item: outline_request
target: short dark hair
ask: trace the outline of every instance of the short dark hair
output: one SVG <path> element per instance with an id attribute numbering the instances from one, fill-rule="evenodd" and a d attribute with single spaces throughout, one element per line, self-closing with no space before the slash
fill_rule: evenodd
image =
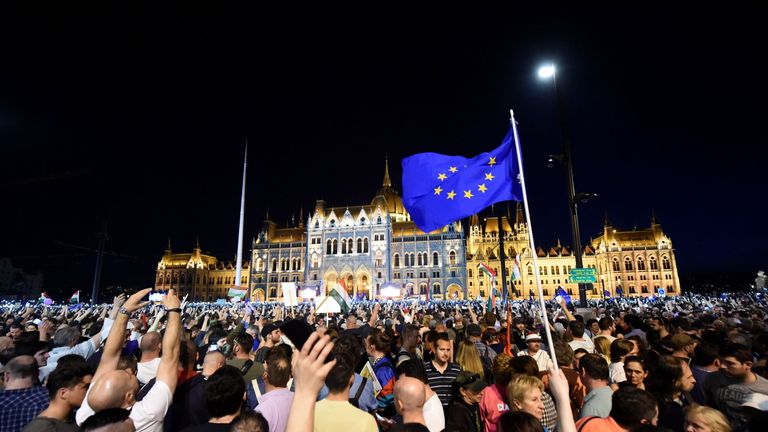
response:
<path id="1" fill-rule="evenodd" d="M 5 366 L 5 372 L 10 374 L 11 377 L 21 379 L 33 377 L 36 380 L 39 374 L 39 368 L 36 360 L 31 356 L 17 356 L 10 360 Z"/>
<path id="2" fill-rule="evenodd" d="M 291 377 L 291 362 L 290 358 L 286 356 L 282 350 L 273 346 L 265 356 L 265 360 L 268 370 L 267 380 L 272 386 L 279 387 L 286 387 Z"/>
<path id="3" fill-rule="evenodd" d="M 428 384 L 428 378 L 423 363 L 414 359 L 410 359 L 400 363 L 396 369 L 396 376 L 399 380 L 404 374 L 407 377 L 415 378 L 421 381 L 425 384 Z"/>
<path id="4" fill-rule="evenodd" d="M 514 358 L 510 362 L 510 368 L 517 374 L 522 374 L 527 375 L 534 376 L 538 377 L 538 365 L 536 361 L 533 357 L 520 355 Z"/>
<path id="5" fill-rule="evenodd" d="M 243 351 L 250 352 L 253 348 L 254 342 L 254 338 L 250 334 L 246 333 L 242 333 L 235 336 L 233 342 L 240 346 Z"/>
<path id="6" fill-rule="evenodd" d="M 541 421 L 529 413 L 522 411 L 516 411 L 507 411 L 500 416 L 497 423 L 497 432 L 543 432 L 544 430 Z"/>
<path id="7" fill-rule="evenodd" d="M 437 347 L 437 342 L 441 340 L 447 342 L 452 343 L 448 334 L 449 333 L 436 333 L 434 339 L 434 345 L 436 349 Z"/>
<path id="8" fill-rule="evenodd" d="M 246 410 L 236 417 L 232 422 L 229 430 L 235 432 L 269 432 L 269 426 L 267 421 L 262 414 L 254 411 Z"/>
<path id="9" fill-rule="evenodd" d="M 751 362 L 755 361 L 748 347 L 741 344 L 732 343 L 727 345 L 723 351 L 723 357 L 733 357 L 741 363 Z"/>
<path id="10" fill-rule="evenodd" d="M 629 340 L 619 339 L 615 339 L 610 346 L 610 357 L 612 362 L 617 362 L 621 361 L 621 357 L 623 357 L 630 353 L 634 348 L 634 344 Z"/>
<path id="11" fill-rule="evenodd" d="M 103 427 L 109 425 L 124 422 L 130 416 L 130 410 L 119 408 L 108 408 L 100 411 L 87 418 L 81 425 L 81 430 L 84 432 L 92 431 Z"/>
<path id="12" fill-rule="evenodd" d="M 598 325 L 601 331 L 606 331 L 610 329 L 614 324 L 614 320 L 610 317 L 608 316 L 604 316 L 598 321 Z"/>
<path id="13" fill-rule="evenodd" d="M 63 388 L 70 388 L 82 382 L 84 377 L 92 374 L 91 370 L 88 366 L 80 365 L 61 368 L 57 367 L 48 377 L 46 385 L 50 400 L 55 399 L 56 393 Z"/>
<path id="14" fill-rule="evenodd" d="M 593 379 L 600 380 L 609 380 L 609 369 L 607 361 L 601 355 L 595 354 L 587 354 L 580 359 L 579 364 L 579 370 L 585 372 Z"/>
<path id="15" fill-rule="evenodd" d="M 686 360 L 668 355 L 662 355 L 656 362 L 651 370 L 647 382 L 646 380 L 647 388 L 659 401 L 667 402 L 672 400 L 672 396 L 675 391 L 676 382 L 683 376 L 683 364 Z"/>
<path id="16" fill-rule="evenodd" d="M 334 345 L 332 351 L 333 356 L 338 360 L 344 361 L 353 366 L 355 366 L 360 356 L 362 347 L 358 338 L 352 334 L 348 334 L 338 338 L 338 339 L 334 341 Z"/>
<path id="17" fill-rule="evenodd" d="M 657 400 L 648 392 L 632 386 L 620 387 L 612 396 L 612 405 L 610 415 L 619 425 L 625 428 L 640 425 L 643 420 L 649 421 L 655 417 L 657 413 L 658 405 Z"/>
<path id="18" fill-rule="evenodd" d="M 573 363 L 574 357 L 574 352 L 571 346 L 567 343 L 560 340 L 555 340 L 553 343 L 555 353 L 557 360 L 558 366 L 569 366 Z"/>
<path id="19" fill-rule="evenodd" d="M 694 353 L 694 364 L 701 366 L 707 366 L 711 365 L 719 358 L 717 345 L 710 342 L 704 341 L 696 346 Z"/>
<path id="20" fill-rule="evenodd" d="M 57 368 L 84 365 L 88 365 L 84 357 L 77 354 L 68 354 L 59 358 L 57 364 Z"/>
<path id="21" fill-rule="evenodd" d="M 325 383 L 331 393 L 337 394 L 346 391 L 349 386 L 350 379 L 353 375 L 353 371 L 352 366 L 343 361 L 337 362 L 328 374 L 326 378 Z"/>
<path id="22" fill-rule="evenodd" d="M 235 413 L 241 408 L 243 401 L 243 397 L 246 390 L 241 371 L 233 366 L 225 365 L 210 376 L 204 391 L 204 396 L 207 410 L 212 417 L 221 417 Z"/>
<path id="23" fill-rule="evenodd" d="M 575 320 L 568 323 L 568 327 L 574 337 L 579 338 L 583 337 L 585 330 L 585 326 L 583 325 L 585 324 L 580 321 Z"/>
<path id="24" fill-rule="evenodd" d="M 133 371 L 134 375 L 136 374 L 138 369 L 137 366 L 137 360 L 135 356 L 131 355 L 124 355 L 120 357 L 117 365 L 117 369 L 129 369 L 129 368 Z"/>

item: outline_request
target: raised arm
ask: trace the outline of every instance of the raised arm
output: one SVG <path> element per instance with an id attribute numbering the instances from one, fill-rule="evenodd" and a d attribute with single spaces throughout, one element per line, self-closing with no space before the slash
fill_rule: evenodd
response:
<path id="1" fill-rule="evenodd" d="M 376 303 L 373 309 L 370 319 L 368 323 L 370 327 L 374 327 L 378 318 L 381 307 L 381 303 Z"/>
<path id="2" fill-rule="evenodd" d="M 161 361 L 158 367 L 157 379 L 167 385 L 172 393 L 174 392 L 177 384 L 178 376 L 178 363 L 180 348 L 180 340 L 182 328 L 181 321 L 180 301 L 173 289 L 170 289 L 163 301 L 163 305 L 168 315 L 165 331 L 162 342 L 162 353 Z"/>
<path id="3" fill-rule="evenodd" d="M 140 300 L 148 294 L 151 288 L 147 288 L 134 294 L 120 307 L 113 311 L 116 315 L 115 319 L 106 342 L 99 365 L 93 377 L 94 382 L 100 375 L 116 369 L 124 342 L 126 326 L 129 318 L 132 313 L 144 306 L 147 303 Z"/>

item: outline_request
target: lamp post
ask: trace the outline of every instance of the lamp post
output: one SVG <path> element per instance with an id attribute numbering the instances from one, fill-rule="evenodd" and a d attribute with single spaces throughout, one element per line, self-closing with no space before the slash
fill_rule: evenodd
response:
<path id="1" fill-rule="evenodd" d="M 541 79 L 546 79 L 551 78 L 557 102 L 559 124 L 563 140 L 563 151 L 562 155 L 550 155 L 548 163 L 549 168 L 553 166 L 553 161 L 556 160 L 562 162 L 566 173 L 568 190 L 568 196 L 571 220 L 572 235 L 576 264 L 576 268 L 583 268 L 582 250 L 580 240 L 579 227 L 577 209 L 577 201 L 585 203 L 597 195 L 582 193 L 576 195 L 571 160 L 571 145 L 566 128 L 565 111 L 563 100 L 557 88 L 556 77 L 556 69 L 553 63 L 539 69 L 538 74 Z M 582 283 L 578 283 L 580 307 L 587 307 L 587 299 L 586 284 Z"/>
<path id="2" fill-rule="evenodd" d="M 605 280 L 605 275 L 603 274 L 600 276 L 601 280 L 602 295 L 604 306 L 605 307 L 606 305 L 605 286 L 604 282 Z"/>

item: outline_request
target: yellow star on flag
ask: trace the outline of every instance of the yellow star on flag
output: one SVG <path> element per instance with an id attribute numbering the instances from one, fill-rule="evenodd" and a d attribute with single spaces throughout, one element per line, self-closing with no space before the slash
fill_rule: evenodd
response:
<path id="1" fill-rule="evenodd" d="M 440 173 L 438 176 L 438 179 L 442 181 L 446 179 L 447 177 L 444 173 Z"/>
<path id="2" fill-rule="evenodd" d="M 434 189 L 434 194 L 439 196 L 442 191 L 441 187 L 438 186 L 438 187 Z"/>
<path id="3" fill-rule="evenodd" d="M 468 191 L 464 191 L 464 197 L 468 199 L 471 199 L 473 196 L 471 190 L 466 190 Z"/>
<path id="4" fill-rule="evenodd" d="M 481 192 L 485 193 L 487 190 L 487 186 L 486 188 L 485 184 L 481 184 L 478 186 L 478 190 Z"/>
<path id="5" fill-rule="evenodd" d="M 449 199 L 453 200 L 456 194 L 453 190 L 447 193 L 447 199 Z"/>
<path id="6" fill-rule="evenodd" d="M 486 173 L 485 175 L 485 179 L 491 181 L 495 178 L 491 173 Z"/>
<path id="7" fill-rule="evenodd" d="M 451 167 L 450 166 L 449 171 L 453 173 L 457 172 L 457 167 Z"/>
<path id="8" fill-rule="evenodd" d="M 490 157 L 489 166 L 492 166 L 496 164 L 496 157 Z"/>

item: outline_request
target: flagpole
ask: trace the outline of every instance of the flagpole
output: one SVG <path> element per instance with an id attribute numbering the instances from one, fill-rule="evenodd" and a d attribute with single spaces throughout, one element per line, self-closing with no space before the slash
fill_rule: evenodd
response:
<path id="1" fill-rule="evenodd" d="M 515 141 L 515 148 L 519 170 L 519 178 L 522 191 L 524 206 L 528 223 L 528 229 L 529 245 L 534 267 L 534 275 L 536 282 L 541 312 L 542 323 L 544 327 L 549 350 L 549 354 L 554 365 L 554 370 L 558 371 L 558 366 L 553 343 L 553 339 L 550 330 L 546 310 L 538 267 L 537 256 L 534 245 L 534 238 L 527 196 L 522 160 L 522 154 L 515 120 L 513 110 L 510 110 L 511 119 L 510 119 Z"/>
<path id="2" fill-rule="evenodd" d="M 243 232 L 244 220 L 245 192 L 247 160 L 247 139 L 246 141 L 243 172 L 241 199 L 241 204 L 239 224 L 238 239 L 237 260 L 236 267 L 235 288 L 239 290 L 241 285 L 242 265 Z"/>

